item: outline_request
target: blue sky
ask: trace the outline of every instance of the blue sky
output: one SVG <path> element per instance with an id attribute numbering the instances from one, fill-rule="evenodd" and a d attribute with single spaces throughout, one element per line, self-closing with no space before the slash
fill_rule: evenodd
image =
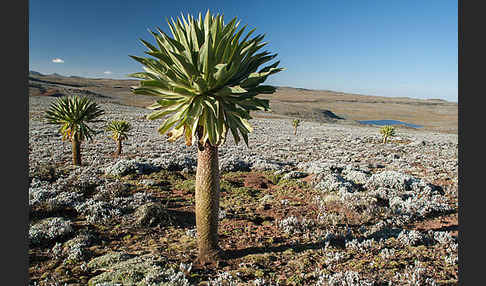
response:
<path id="1" fill-rule="evenodd" d="M 139 42 L 140 38 L 155 43 L 147 29 L 155 30 L 157 26 L 169 33 L 165 19 L 189 13 L 195 15 L 208 9 L 213 13 L 223 13 L 226 23 L 236 16 L 241 20 L 241 26 L 248 24 L 249 28 L 256 28 L 256 33 L 265 33 L 268 44 L 265 49 L 278 55 L 277 59 L 287 70 L 269 77 L 267 84 L 314 89 L 320 89 L 392 97 L 401 96 L 417 98 L 438 98 L 457 102 L 458 86 L 458 1 L 440 0 L 408 0 L 404 1 L 376 0 L 364 1 L 360 0 L 252 1 L 115 1 L 108 0 L 85 1 L 29 0 L 29 69 L 48 74 L 53 73 L 91 77 L 126 78 L 127 74 L 143 70 L 140 65 L 127 55 L 144 56 L 145 47 Z"/>

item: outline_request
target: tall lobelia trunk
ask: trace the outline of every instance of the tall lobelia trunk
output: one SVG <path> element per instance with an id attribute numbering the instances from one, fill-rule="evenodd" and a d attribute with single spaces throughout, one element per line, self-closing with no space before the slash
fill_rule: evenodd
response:
<path id="1" fill-rule="evenodd" d="M 208 142 L 203 146 L 199 146 L 197 163 L 195 193 L 195 205 L 198 249 L 199 253 L 198 258 L 201 264 L 216 262 L 220 253 L 220 249 L 218 245 L 218 232 L 219 210 L 220 188 L 220 180 L 218 156 L 218 147 L 213 146 Z"/>
<path id="2" fill-rule="evenodd" d="M 117 140 L 117 150 L 116 154 L 117 156 L 121 155 L 122 149 L 122 140 Z"/>
<path id="3" fill-rule="evenodd" d="M 80 147 L 81 143 L 79 139 L 75 136 L 74 136 L 71 141 L 72 143 L 72 155 L 73 165 L 80 166 L 81 164 L 81 158 Z"/>
<path id="4" fill-rule="evenodd" d="M 383 139 L 383 144 L 386 144 L 387 142 L 387 136 L 384 136 Z"/>
<path id="5" fill-rule="evenodd" d="M 295 126 L 294 131 L 294 135 L 296 135 L 297 129 Z"/>

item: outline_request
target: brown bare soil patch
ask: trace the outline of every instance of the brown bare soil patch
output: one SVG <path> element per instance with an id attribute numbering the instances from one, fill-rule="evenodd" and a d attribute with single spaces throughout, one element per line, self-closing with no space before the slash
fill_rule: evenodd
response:
<path id="1" fill-rule="evenodd" d="M 244 185 L 245 187 L 261 189 L 265 189 L 269 187 L 269 186 L 274 184 L 269 180 L 264 176 L 260 174 L 250 173 L 248 173 L 244 178 Z"/>
<path id="2" fill-rule="evenodd" d="M 412 228 L 418 230 L 423 231 L 427 231 L 431 230 L 436 231 L 451 231 L 453 236 L 458 236 L 458 217 L 457 213 L 447 216 L 443 216 L 439 217 L 418 222 L 412 225 Z"/>

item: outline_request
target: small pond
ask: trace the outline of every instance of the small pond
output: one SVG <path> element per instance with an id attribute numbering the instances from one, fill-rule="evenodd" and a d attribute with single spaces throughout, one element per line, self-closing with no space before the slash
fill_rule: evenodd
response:
<path id="1" fill-rule="evenodd" d="M 404 122 L 395 120 L 367 120 L 365 121 L 358 121 L 359 123 L 364 124 L 381 125 L 379 126 L 388 125 L 403 125 L 409 127 L 416 128 L 420 128 L 424 126 L 408 123 Z"/>

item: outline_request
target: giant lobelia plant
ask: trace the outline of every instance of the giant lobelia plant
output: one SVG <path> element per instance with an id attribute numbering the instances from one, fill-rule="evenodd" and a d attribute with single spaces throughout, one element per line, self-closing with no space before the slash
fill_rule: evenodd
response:
<path id="1" fill-rule="evenodd" d="M 298 126 L 299 127 L 301 122 L 300 119 L 294 119 L 292 122 L 292 123 L 294 130 L 294 135 L 296 135 L 297 131 Z"/>
<path id="2" fill-rule="evenodd" d="M 394 137 L 396 134 L 395 129 L 394 127 L 390 125 L 387 125 L 380 128 L 380 134 L 382 134 L 383 141 L 381 142 L 384 144 L 386 144 L 388 142 L 388 138 L 390 137 Z"/>
<path id="3" fill-rule="evenodd" d="M 276 89 L 268 85 L 261 85 L 269 75 L 285 70 L 278 67 L 279 61 L 258 70 L 261 65 L 275 58 L 276 54 L 259 50 L 267 44 L 263 42 L 264 34 L 250 38 L 255 29 L 251 30 L 242 38 L 245 27 L 238 29 L 240 23 L 236 17 L 225 25 L 222 15 L 211 15 L 208 10 L 203 20 L 201 13 L 197 19 L 189 15 L 167 21 L 172 38 L 159 28 L 157 33 L 150 31 L 156 40 L 157 46 L 141 40 L 148 49 L 145 53 L 153 57 L 146 58 L 130 56 L 135 60 L 141 63 L 145 71 L 130 75 L 141 80 L 139 86 L 133 88 L 133 93 L 157 96 L 158 100 L 148 108 L 156 110 L 146 117 L 151 120 L 162 118 L 166 119 L 158 129 L 159 134 L 167 134 L 171 143 L 182 137 L 187 145 L 197 144 L 198 148 L 195 203 L 198 250 L 198 258 L 201 263 L 213 262 L 220 258 L 220 249 L 218 245 L 218 224 L 220 189 L 219 179 L 218 147 L 226 141 L 228 132 L 232 134 L 236 145 L 243 139 L 248 147 L 248 134 L 253 130 L 248 121 L 251 117 L 249 111 L 262 110 L 269 110 L 269 100 L 259 99 L 256 95 L 274 93 Z"/>
<path id="4" fill-rule="evenodd" d="M 111 137 L 117 144 L 117 150 L 115 154 L 118 156 L 121 155 L 122 151 L 122 141 L 127 139 L 128 137 L 128 133 L 131 129 L 131 125 L 127 122 L 123 120 L 114 120 L 109 122 L 106 128 L 107 131 L 111 131 L 112 132 Z"/>
<path id="5" fill-rule="evenodd" d="M 85 97 L 71 96 L 67 97 L 61 97 L 51 104 L 49 108 L 46 112 L 46 119 L 49 124 L 56 124 L 61 126 L 59 130 L 62 136 L 62 140 L 70 140 L 72 145 L 72 157 L 73 165 L 81 166 L 81 155 L 80 151 L 81 143 L 86 139 L 92 140 L 92 134 L 93 136 L 96 132 L 89 127 L 88 123 L 101 122 L 98 117 L 104 114 L 104 112 L 97 103 Z"/>

